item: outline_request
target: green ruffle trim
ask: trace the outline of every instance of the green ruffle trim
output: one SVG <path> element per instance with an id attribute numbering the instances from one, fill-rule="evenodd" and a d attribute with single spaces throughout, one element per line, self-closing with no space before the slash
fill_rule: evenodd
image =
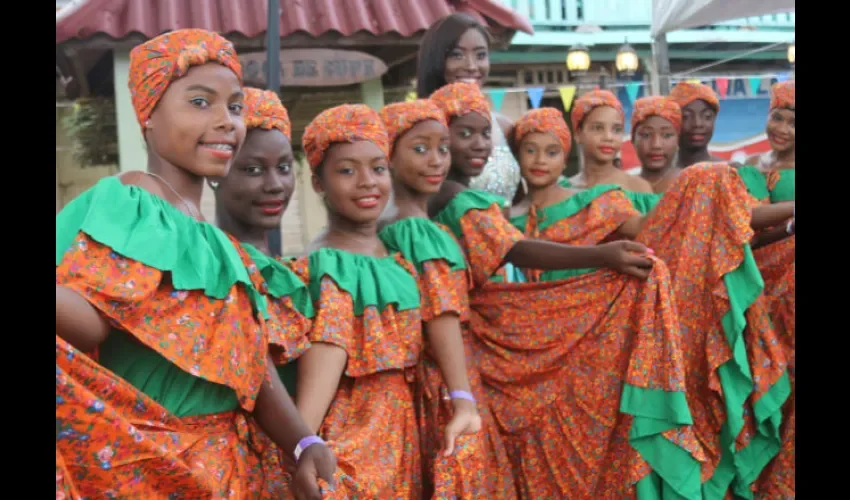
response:
<path id="1" fill-rule="evenodd" d="M 466 268 L 466 264 L 462 250 L 449 233 L 427 218 L 411 217 L 394 222 L 380 232 L 379 237 L 390 251 L 401 253 L 405 259 L 413 263 L 419 273 L 423 272 L 423 262 L 434 260 L 442 260 L 448 263 L 452 270 L 461 270 Z"/>
<path id="2" fill-rule="evenodd" d="M 750 194 L 759 200 L 764 200 L 770 197 L 770 192 L 764 175 L 757 167 L 748 165 L 736 169 L 747 188 Z"/>
<path id="3" fill-rule="evenodd" d="M 163 272 L 169 272 L 173 287 L 178 290 L 202 290 L 206 296 L 224 300 L 236 283 L 244 284 L 257 311 L 266 314 L 265 299 L 252 285 L 248 272 L 237 250 L 224 232 L 209 223 L 197 221 L 181 212 L 168 202 L 136 186 L 124 185 L 116 175 L 103 179 L 65 206 L 56 217 L 56 261 L 57 267 L 79 232 L 83 232 L 96 241 L 109 247 L 117 253 Z"/>
<path id="4" fill-rule="evenodd" d="M 645 215 L 655 208 L 655 207 L 662 198 L 662 194 L 625 191 L 624 192 L 631 202 L 634 208 L 642 214 Z"/>
<path id="5" fill-rule="evenodd" d="M 486 192 L 470 189 L 468 189 L 457 194 L 437 215 L 434 220 L 448 227 L 457 239 L 462 239 L 463 235 L 460 224 L 462 218 L 469 210 L 486 210 L 495 204 L 500 208 L 504 206 L 505 200 L 498 196 Z"/>
<path id="6" fill-rule="evenodd" d="M 323 248 L 312 252 L 309 256 L 310 287 L 311 296 L 314 302 L 321 298 L 321 279 L 326 276 L 331 278 L 340 289 L 352 296 L 355 314 L 360 317 L 366 307 L 375 307 L 382 312 L 389 304 L 393 304 L 398 311 L 420 308 L 420 296 L 417 281 L 411 273 L 397 262 L 393 255 L 381 258 L 357 254 L 333 248 Z"/>
<path id="7" fill-rule="evenodd" d="M 763 291 L 764 283 L 749 245 L 744 244 L 744 260 L 738 268 L 724 276 L 731 308 L 722 317 L 722 325 L 734 357 L 719 367 L 718 373 L 723 391 L 727 415 L 720 437 L 722 452 L 721 460 L 713 476 L 704 484 L 704 497 L 708 499 L 722 499 L 730 485 L 738 498 L 753 498 L 749 488 L 767 464 L 778 452 L 781 445 L 780 428 L 782 417 L 781 408 L 790 395 L 790 385 L 787 373 L 753 406 L 757 430 L 749 445 L 740 451 L 736 451 L 736 439 L 744 426 L 744 407 L 753 389 L 753 379 L 749 364 L 743 332 L 746 326 L 745 312 Z"/>
<path id="8" fill-rule="evenodd" d="M 638 500 L 659 499 L 701 499 L 700 463 L 687 451 L 664 437 L 661 433 L 680 427 L 692 425 L 693 421 L 684 393 L 637 387 L 626 383 L 621 397 L 620 412 L 634 416 L 628 440 L 632 446 L 652 468 L 653 472 L 636 484 Z"/>
<path id="9" fill-rule="evenodd" d="M 795 201 L 795 189 L 796 185 L 795 180 L 795 169 L 787 169 L 779 171 L 780 178 L 770 193 L 770 199 L 772 203 L 776 203 L 784 201 Z"/>
<path id="10" fill-rule="evenodd" d="M 309 289 L 298 276 L 287 267 L 277 260 L 268 256 L 250 244 L 243 243 L 243 247 L 252 259 L 263 277 L 268 287 L 268 294 L 278 299 L 289 296 L 296 310 L 307 318 L 312 318 L 315 313 Z"/>
<path id="11" fill-rule="evenodd" d="M 538 210 L 539 230 L 543 231 L 554 224 L 562 220 L 573 216 L 588 206 L 598 197 L 607 192 L 615 190 L 621 190 L 620 186 L 612 185 L 598 185 L 586 190 L 577 192 L 565 200 L 547 207 Z M 528 218 L 527 214 L 512 218 L 510 222 L 519 230 L 525 233 Z"/>

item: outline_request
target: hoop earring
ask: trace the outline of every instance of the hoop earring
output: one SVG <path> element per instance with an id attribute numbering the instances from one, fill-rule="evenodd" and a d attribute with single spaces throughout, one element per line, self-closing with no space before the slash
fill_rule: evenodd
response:
<path id="1" fill-rule="evenodd" d="M 216 191 L 219 186 L 219 184 L 217 181 L 209 180 L 208 178 L 207 182 L 210 188 L 214 191 Z"/>

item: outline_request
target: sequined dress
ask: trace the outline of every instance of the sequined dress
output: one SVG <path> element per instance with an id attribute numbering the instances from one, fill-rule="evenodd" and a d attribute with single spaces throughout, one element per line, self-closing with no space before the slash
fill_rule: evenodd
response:
<path id="1" fill-rule="evenodd" d="M 481 175 L 472 179 L 469 187 L 476 190 L 484 191 L 502 197 L 509 203 L 513 200 L 521 180 L 519 165 L 512 153 L 502 129 L 498 124 L 495 114 L 491 114 L 493 150 Z"/>

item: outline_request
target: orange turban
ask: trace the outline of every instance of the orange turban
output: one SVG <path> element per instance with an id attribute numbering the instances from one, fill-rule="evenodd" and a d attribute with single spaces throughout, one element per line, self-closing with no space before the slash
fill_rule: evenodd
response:
<path id="1" fill-rule="evenodd" d="M 447 127 L 445 114 L 434 102 L 428 99 L 417 99 L 412 101 L 395 103 L 385 106 L 380 113 L 381 118 L 387 130 L 391 157 L 397 141 L 401 136 L 420 122 L 428 120 L 437 121 Z"/>
<path id="2" fill-rule="evenodd" d="M 291 125 L 287 110 L 282 104 L 277 94 L 272 91 L 249 87 L 245 87 L 244 107 L 243 116 L 247 128 L 258 128 L 267 130 L 276 129 L 282 132 L 291 141 Z"/>
<path id="3" fill-rule="evenodd" d="M 514 141 L 517 146 L 520 144 L 524 137 L 531 133 L 552 133 L 561 143 L 565 156 L 569 155 L 572 144 L 572 139 L 571 134 L 561 112 L 555 108 L 547 107 L 543 107 L 537 109 L 531 110 L 515 122 L 513 130 L 514 132 Z"/>
<path id="4" fill-rule="evenodd" d="M 677 133 L 681 133 L 682 115 L 681 109 L 677 103 L 670 98 L 665 96 L 650 96 L 638 99 L 634 102 L 631 120 L 631 127 L 632 139 L 638 125 L 651 116 L 658 116 L 667 120 L 672 124 Z"/>
<path id="5" fill-rule="evenodd" d="M 133 105 L 139 122 L 143 129 L 152 112 L 171 82 L 186 75 L 191 66 L 202 65 L 211 62 L 216 62 L 232 70 L 242 82 L 242 69 L 232 43 L 216 33 L 201 29 L 184 29 L 165 33 L 133 48 L 130 54 L 130 72 L 128 84 Z"/>
<path id="6" fill-rule="evenodd" d="M 720 105 L 719 100 L 716 94 L 710 86 L 701 83 L 679 82 L 672 90 L 669 97 L 675 101 L 682 110 L 689 104 L 696 100 L 704 100 L 708 105 L 714 109 L 715 113 L 719 112 Z"/>
<path id="7" fill-rule="evenodd" d="M 611 107 L 618 111 L 618 112 L 625 121 L 625 114 L 622 105 L 616 96 L 611 92 L 607 90 L 600 90 L 596 89 L 584 94 L 575 101 L 572 106 L 571 119 L 574 128 L 579 129 L 584 119 L 595 109 L 599 107 Z"/>
<path id="8" fill-rule="evenodd" d="M 456 82 L 443 86 L 432 94 L 429 99 L 436 103 L 445 114 L 448 123 L 452 118 L 465 115 L 472 112 L 477 112 L 490 121 L 490 107 L 487 99 L 476 84 L 464 82 Z"/>
<path id="9" fill-rule="evenodd" d="M 778 108 L 787 108 L 793 110 L 795 109 L 795 80 L 787 80 L 787 81 L 775 83 L 771 88 L 770 110 Z"/>
<path id="10" fill-rule="evenodd" d="M 306 128 L 302 140 L 302 144 L 312 171 L 321 165 L 330 146 L 336 143 L 351 143 L 359 141 L 370 141 L 377 145 L 385 155 L 389 156 L 389 144 L 387 132 L 378 113 L 366 105 L 360 104 L 345 104 L 328 109 L 319 114 Z"/>

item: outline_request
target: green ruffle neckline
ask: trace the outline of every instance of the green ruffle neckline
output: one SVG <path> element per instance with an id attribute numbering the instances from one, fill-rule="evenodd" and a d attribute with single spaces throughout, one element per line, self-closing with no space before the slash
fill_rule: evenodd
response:
<path id="1" fill-rule="evenodd" d="M 296 310 L 307 318 L 312 318 L 315 313 L 309 289 L 295 273 L 279 261 L 265 254 L 252 245 L 243 242 L 243 247 L 252 259 L 266 282 L 269 295 L 277 299 L 289 296 Z"/>
<path id="2" fill-rule="evenodd" d="M 750 194 L 759 200 L 764 200 L 770 197 L 770 191 L 769 191 L 766 179 L 762 172 L 755 166 L 748 165 L 740 167 L 737 171 Z"/>
<path id="3" fill-rule="evenodd" d="M 57 267 L 79 232 L 83 232 L 96 241 L 109 247 L 116 253 L 163 272 L 169 272 L 173 287 L 178 290 L 202 290 L 206 296 L 217 299 L 225 299 L 236 282 L 245 286 L 257 312 L 266 314 L 265 298 L 254 288 L 247 270 L 237 250 L 226 234 L 214 225 L 196 220 L 184 214 L 168 202 L 136 186 L 123 184 L 116 175 L 102 179 L 63 208 L 56 217 L 56 261 Z"/>
<path id="4" fill-rule="evenodd" d="M 769 199 L 771 203 L 776 203 L 786 201 L 795 201 L 795 187 L 796 169 L 791 169 L 779 170 L 779 178 L 773 190 L 769 189 L 764 173 L 755 166 L 748 165 L 741 167 L 737 170 L 748 190 L 750 194 L 759 200 L 764 200 Z"/>
<path id="5" fill-rule="evenodd" d="M 442 260 L 448 263 L 452 270 L 461 270 L 466 268 L 466 264 L 462 250 L 450 234 L 433 222 L 425 218 L 411 217 L 394 222 L 387 226 L 379 233 L 379 237 L 387 248 L 391 251 L 400 253 L 415 266 L 418 272 L 423 272 L 423 263 L 432 260 Z"/>
<path id="6" fill-rule="evenodd" d="M 326 276 L 332 279 L 338 287 L 352 297 L 355 315 L 361 316 L 366 307 L 374 307 L 382 312 L 388 305 L 393 304 L 398 311 L 420 308 L 420 295 L 416 279 L 410 272 L 397 262 L 395 256 L 375 257 L 353 253 L 333 248 L 322 248 L 313 252 L 308 256 L 310 279 L 309 289 L 314 302 L 321 298 L 321 280 Z"/>
<path id="7" fill-rule="evenodd" d="M 653 193 L 634 192 L 625 190 L 623 190 L 624 194 L 629 198 L 634 208 L 644 215 L 651 211 L 657 204 L 660 200 L 663 194 Z M 560 186 L 567 188 L 571 188 L 573 187 L 569 180 L 565 178 L 558 180 Z M 606 186 L 612 186 L 619 189 L 623 189 L 620 186 L 611 184 L 605 185 L 598 185 L 590 189 Z"/>
<path id="8" fill-rule="evenodd" d="M 795 193 L 796 184 L 795 180 L 796 174 L 796 169 L 787 169 L 783 170 L 779 170 L 780 179 L 777 182 L 770 194 L 771 203 L 776 203 L 784 201 L 795 201 L 796 198 Z"/>
<path id="9" fill-rule="evenodd" d="M 467 189 L 455 195 L 453 199 L 438 213 L 434 220 L 446 226 L 451 230 L 455 237 L 462 240 L 463 234 L 460 223 L 463 216 L 470 210 L 485 210 L 489 208 L 494 204 L 501 208 L 505 205 L 505 200 L 501 197 L 482 191 L 471 189 Z"/>

